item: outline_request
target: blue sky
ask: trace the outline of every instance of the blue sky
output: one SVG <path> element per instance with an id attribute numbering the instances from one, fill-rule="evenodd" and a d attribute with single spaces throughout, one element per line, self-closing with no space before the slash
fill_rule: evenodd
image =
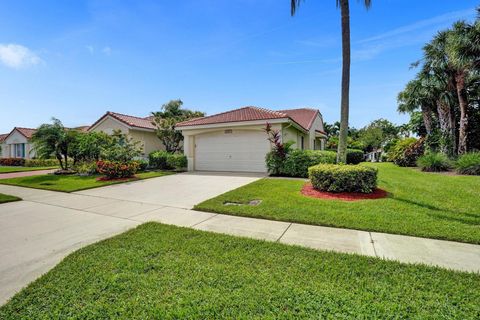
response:
<path id="1" fill-rule="evenodd" d="M 80 1 L 5 1 L 0 1 L 0 133 L 9 132 L 13 126 L 35 127 L 55 116 L 69 126 L 90 124 L 108 110 L 145 117 L 169 100 L 181 98 L 187 108 L 197 109 L 211 114 L 247 105 L 253 105 L 274 109 L 292 108 L 306 106 L 319 108 L 328 123 L 339 119 L 341 56 L 340 12 L 336 9 L 334 0 L 326 1 L 305 0 L 294 18 L 289 15 L 289 0 L 246 0 L 118 1 L 114 0 Z M 408 118 L 396 113 L 396 95 L 416 71 L 409 69 L 409 65 L 421 57 L 421 47 L 437 32 L 459 19 L 473 20 L 478 1 L 426 0 L 374 0 L 371 9 L 367 12 L 358 1 L 351 1 L 352 72 L 351 93 L 351 125 L 360 127 L 377 118 L 384 117 L 396 123 L 403 123 Z"/>

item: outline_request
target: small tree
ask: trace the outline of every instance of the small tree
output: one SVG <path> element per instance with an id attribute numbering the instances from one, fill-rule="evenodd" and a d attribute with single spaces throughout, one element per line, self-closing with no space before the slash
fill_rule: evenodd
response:
<path id="1" fill-rule="evenodd" d="M 183 136 L 180 131 L 175 130 L 175 126 L 178 122 L 185 121 L 190 119 L 204 116 L 204 113 L 199 111 L 193 111 L 186 109 L 182 109 L 183 102 L 179 99 L 177 100 L 172 100 L 162 106 L 161 111 L 155 112 L 151 112 L 154 118 L 152 122 L 156 127 L 156 131 L 157 135 L 164 145 L 166 149 L 166 151 L 172 153 L 181 151 L 182 147 L 181 143 L 183 140 Z"/>
<path id="2" fill-rule="evenodd" d="M 77 131 L 66 129 L 63 125 L 61 121 L 55 118 L 52 118 L 52 124 L 42 124 L 32 136 L 32 141 L 37 155 L 41 158 L 49 158 L 53 156 L 59 161 L 61 169 L 65 170 L 69 169 L 68 161 L 69 147 L 74 143 L 78 133 Z"/>
<path id="3" fill-rule="evenodd" d="M 122 133 L 118 130 L 113 132 L 113 134 L 109 143 L 102 147 L 101 158 L 106 160 L 119 162 L 126 163 L 131 161 L 142 154 L 142 149 L 141 142 L 133 139 L 127 135 Z"/>
<path id="4" fill-rule="evenodd" d="M 103 149 L 113 144 L 113 138 L 107 134 L 103 132 L 87 132 L 85 133 L 79 133 L 75 142 L 70 149 L 70 157 L 74 159 L 74 163 L 81 161 L 96 161 L 100 160 Z"/>

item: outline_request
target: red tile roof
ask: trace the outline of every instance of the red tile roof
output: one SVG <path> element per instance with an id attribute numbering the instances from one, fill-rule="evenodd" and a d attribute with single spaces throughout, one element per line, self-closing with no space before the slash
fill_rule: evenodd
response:
<path id="1" fill-rule="evenodd" d="M 16 127 L 11 131 L 13 132 L 15 130 L 19 131 L 20 133 L 28 139 L 30 139 L 32 136 L 36 131 L 36 129 L 28 128 Z"/>
<path id="2" fill-rule="evenodd" d="M 0 142 L 2 142 L 6 139 L 9 134 L 0 134 Z"/>
<path id="3" fill-rule="evenodd" d="M 139 117 L 122 114 L 109 111 L 105 114 L 93 124 L 90 128 L 94 127 L 97 124 L 105 118 L 105 117 L 110 116 L 119 121 L 131 127 L 154 130 L 156 128 L 155 127 L 152 123 L 152 118 L 151 116 L 143 118 Z"/>
<path id="4" fill-rule="evenodd" d="M 177 124 L 177 127 L 181 127 L 213 124 L 235 122 L 260 120 L 283 119 L 289 119 L 295 122 L 306 130 L 310 129 L 319 111 L 314 109 L 310 109 L 306 108 L 276 111 L 250 106 L 230 111 L 209 116 L 189 120 Z"/>

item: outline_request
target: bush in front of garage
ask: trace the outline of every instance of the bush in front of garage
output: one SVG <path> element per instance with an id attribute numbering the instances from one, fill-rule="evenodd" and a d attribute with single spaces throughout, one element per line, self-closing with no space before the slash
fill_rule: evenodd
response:
<path id="1" fill-rule="evenodd" d="M 321 191 L 332 192 L 351 192 L 370 193 L 376 190 L 377 184 L 377 169 L 360 165 L 326 164 L 319 164 L 308 169 L 309 173 L 309 177 L 314 188 Z"/>
<path id="2" fill-rule="evenodd" d="M 280 176 L 301 177 L 305 178 L 308 177 L 308 167 L 323 163 L 335 163 L 336 159 L 336 153 L 331 151 L 313 150 L 293 150 L 288 152 L 288 153 L 284 159 L 275 156 L 274 152 L 267 153 L 266 161 L 268 170 L 270 174 Z"/>
<path id="3" fill-rule="evenodd" d="M 166 151 L 155 151 L 149 154 L 149 164 L 151 168 L 166 170 L 184 170 L 187 166 L 187 159 L 185 155 L 181 154 L 173 154 Z"/>

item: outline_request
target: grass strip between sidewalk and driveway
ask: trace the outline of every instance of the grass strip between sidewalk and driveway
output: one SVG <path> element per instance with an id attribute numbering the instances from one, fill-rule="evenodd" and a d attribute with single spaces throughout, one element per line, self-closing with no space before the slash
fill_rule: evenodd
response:
<path id="1" fill-rule="evenodd" d="M 264 318 L 325 318 L 358 319 L 363 318 L 474 319 L 480 314 L 480 274 L 462 273 L 420 265 L 407 265 L 375 258 L 321 251 L 275 243 L 236 237 L 153 223 L 147 223 L 125 233 L 79 250 L 65 258 L 60 264 L 24 289 L 0 309 L 0 319 L 48 319 L 53 318 L 90 319 L 205 319 L 232 318 L 241 319 Z"/>
<path id="2" fill-rule="evenodd" d="M 71 192 L 95 188 L 110 185 L 158 177 L 173 174 L 176 172 L 166 171 L 148 171 L 137 173 L 134 178 L 117 180 L 97 180 L 102 176 L 96 175 L 89 176 L 67 175 L 56 175 L 52 174 L 33 176 L 4 179 L 0 179 L 0 184 L 12 185 L 16 186 L 25 187 L 55 191 L 67 192 Z"/>
<path id="3" fill-rule="evenodd" d="M 0 204 L 10 202 L 22 200 L 20 198 L 13 196 L 0 193 Z"/>
<path id="4" fill-rule="evenodd" d="M 24 172 L 31 171 L 48 170 L 52 169 L 56 169 L 59 168 L 54 166 L 52 167 L 30 167 L 12 166 L 0 166 L 0 174 L 7 173 Z"/>
<path id="5" fill-rule="evenodd" d="M 378 167 L 379 187 L 389 192 L 389 197 L 381 199 L 349 202 L 336 200 L 317 199 L 304 196 L 299 192 L 306 182 L 292 179 L 263 179 L 231 191 L 197 205 L 196 210 L 243 216 L 335 227 L 399 234 L 480 244 L 480 176 L 456 176 L 421 172 L 416 169 L 398 167 L 390 163 L 378 163 L 376 164 L 363 164 Z M 261 200 L 261 203 L 255 206 L 247 205 L 252 200 Z M 236 203 L 241 205 L 224 205 L 227 203 Z"/>

